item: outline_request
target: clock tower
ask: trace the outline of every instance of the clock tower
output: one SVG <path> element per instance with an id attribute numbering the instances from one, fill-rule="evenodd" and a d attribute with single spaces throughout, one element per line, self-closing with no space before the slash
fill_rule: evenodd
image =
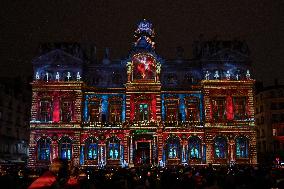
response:
<path id="1" fill-rule="evenodd" d="M 154 50 L 154 41 L 153 41 L 155 33 L 151 23 L 145 19 L 138 23 L 137 28 L 135 32 L 135 36 L 136 42 L 134 42 L 134 46 L 127 61 L 127 73 L 126 94 L 126 105 L 127 103 L 126 112 L 126 119 L 132 122 L 153 122 L 161 119 L 160 106 L 161 106 L 160 99 L 161 86 L 160 77 L 161 66 L 160 59 L 156 54 Z"/>

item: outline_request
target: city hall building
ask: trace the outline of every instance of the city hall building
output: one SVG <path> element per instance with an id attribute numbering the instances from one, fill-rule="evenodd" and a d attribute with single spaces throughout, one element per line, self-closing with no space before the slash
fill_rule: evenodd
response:
<path id="1" fill-rule="evenodd" d="M 32 83 L 32 100 L 30 130 L 29 159 L 28 163 L 29 167 L 41 167 L 49 165 L 54 158 L 66 159 L 79 166 L 121 166 L 125 164 L 136 166 L 147 164 L 167 166 L 185 164 L 193 165 L 200 164 L 228 164 L 232 163 L 243 164 L 257 164 L 256 145 L 256 136 L 254 120 L 254 81 L 251 77 L 251 65 L 248 48 L 244 41 L 223 41 L 219 40 L 207 41 L 194 41 L 192 59 L 184 59 L 182 47 L 178 49 L 177 58 L 173 60 L 168 60 L 155 53 L 154 30 L 151 23 L 143 19 L 137 26 L 135 33 L 135 41 L 132 48 L 126 58 L 119 60 L 111 60 L 107 48 L 103 61 L 96 60 L 96 48 L 84 49 L 78 44 L 46 44 L 42 46 L 40 55 L 33 60 L 34 76 Z"/>

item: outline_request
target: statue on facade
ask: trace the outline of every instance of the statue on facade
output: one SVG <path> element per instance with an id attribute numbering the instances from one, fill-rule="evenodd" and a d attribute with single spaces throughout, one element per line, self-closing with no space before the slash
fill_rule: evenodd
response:
<path id="1" fill-rule="evenodd" d="M 81 81 L 79 80 L 81 79 L 80 72 L 77 72 L 77 76 L 76 77 L 77 81 Z"/>
<path id="2" fill-rule="evenodd" d="M 207 69 L 205 76 L 205 79 L 208 80 L 210 79 L 210 73 Z"/>
<path id="3" fill-rule="evenodd" d="M 69 81 L 71 77 L 71 73 L 69 72 L 67 72 L 67 77 L 68 81 Z"/>
<path id="4" fill-rule="evenodd" d="M 159 80 L 160 76 L 161 68 L 161 64 L 159 63 L 158 62 L 156 66 L 157 80 Z"/>
<path id="5" fill-rule="evenodd" d="M 49 80 L 49 75 L 47 71 L 46 73 L 46 79 L 47 83 Z"/>
<path id="6" fill-rule="evenodd" d="M 115 159 L 118 159 L 118 150 L 116 148 L 114 154 L 115 155 Z"/>
<path id="7" fill-rule="evenodd" d="M 220 76 L 218 71 L 215 71 L 214 77 L 215 79 L 219 79 Z"/>
<path id="8" fill-rule="evenodd" d="M 36 72 L 36 77 L 35 75 L 36 79 L 37 80 L 41 79 L 40 78 L 39 74 L 40 73 Z"/>
<path id="9" fill-rule="evenodd" d="M 59 72 L 56 72 L 56 76 L 55 76 L 57 81 L 61 80 L 60 79 L 60 77 Z"/>
<path id="10" fill-rule="evenodd" d="M 109 153 L 111 158 L 114 158 L 113 151 L 111 148 Z"/>
<path id="11" fill-rule="evenodd" d="M 240 77 L 238 73 L 236 75 L 236 80 L 239 80 L 239 76 Z"/>
<path id="12" fill-rule="evenodd" d="M 126 65 L 127 71 L 128 81 L 130 81 L 131 74 L 132 70 L 132 63 L 131 62 L 127 62 Z"/>
<path id="13" fill-rule="evenodd" d="M 246 79 L 251 79 L 250 71 L 248 69 L 246 72 Z"/>
<path id="14" fill-rule="evenodd" d="M 229 70 L 227 70 L 226 75 L 226 79 L 229 80 L 230 80 L 231 75 Z"/>

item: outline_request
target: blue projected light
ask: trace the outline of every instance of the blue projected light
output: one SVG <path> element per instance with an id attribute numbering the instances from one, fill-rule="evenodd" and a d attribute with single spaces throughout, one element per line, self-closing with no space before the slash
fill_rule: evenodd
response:
<path id="1" fill-rule="evenodd" d="M 88 110 L 88 103 L 89 95 L 86 95 L 86 98 L 84 104 L 85 108 L 84 106 L 84 121 L 87 122 L 89 121 Z"/>
<path id="2" fill-rule="evenodd" d="M 185 121 L 186 119 L 185 105 L 185 101 L 184 100 L 185 94 L 180 94 L 178 95 L 180 100 L 179 109 L 180 114 L 181 112 L 182 117 L 182 121 Z"/>
<path id="3" fill-rule="evenodd" d="M 165 101 L 164 103 L 165 99 L 164 101 L 165 95 L 163 94 L 161 94 L 161 108 L 162 120 L 165 120 L 166 116 L 165 118 L 166 115 L 164 114 L 166 114 L 165 109 Z"/>
<path id="4" fill-rule="evenodd" d="M 186 119 L 186 105 L 185 98 L 190 96 L 195 97 L 199 99 L 200 119 L 201 122 L 203 119 L 203 96 L 201 94 L 197 93 L 194 94 L 161 94 L 161 109 L 162 119 L 163 121 L 166 120 L 166 111 L 165 102 L 165 98 L 170 97 L 178 97 L 179 99 L 179 113 L 180 111 L 182 121 L 185 121 Z"/>
<path id="5" fill-rule="evenodd" d="M 102 99 L 102 114 L 105 114 L 107 117 L 108 111 L 108 95 L 101 95 Z"/>
<path id="6" fill-rule="evenodd" d="M 125 121 L 126 117 L 126 95 L 122 95 L 123 99 L 122 108 L 122 116 L 121 114 L 122 117 L 121 118 L 123 122 Z"/>
<path id="7" fill-rule="evenodd" d="M 152 35 L 152 31 L 153 33 L 152 28 L 152 24 L 148 21 L 145 19 L 139 23 L 138 26 L 137 30 L 140 32 L 146 32 L 151 35 Z"/>
<path id="8" fill-rule="evenodd" d="M 126 95 L 118 94 L 115 95 L 111 94 L 94 94 L 92 95 L 86 95 L 84 105 L 84 114 L 83 112 L 84 117 L 84 121 L 87 122 L 88 122 L 90 117 L 89 113 L 88 104 L 90 103 L 89 100 L 90 99 L 95 97 L 98 98 L 102 99 L 101 109 L 101 113 L 105 115 L 107 119 L 108 115 L 109 103 L 109 98 L 114 97 L 114 96 L 121 97 L 123 101 L 122 104 L 122 111 L 121 120 L 124 121 L 125 121 L 126 109 Z"/>
<path id="9" fill-rule="evenodd" d="M 84 147 L 85 146 L 81 145 L 80 150 L 80 164 L 83 165 L 84 163 Z"/>

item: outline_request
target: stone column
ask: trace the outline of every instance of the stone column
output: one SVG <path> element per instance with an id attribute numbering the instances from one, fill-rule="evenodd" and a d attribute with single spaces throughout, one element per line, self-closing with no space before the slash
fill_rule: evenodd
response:
<path id="1" fill-rule="evenodd" d="M 133 137 L 131 134 L 130 139 L 130 147 L 129 148 L 130 152 L 129 155 L 130 153 L 129 162 L 129 166 L 132 166 L 130 167 L 134 166 L 133 161 Z"/>
<path id="2" fill-rule="evenodd" d="M 152 157 L 153 161 L 152 164 L 155 165 L 159 162 L 156 162 L 157 156 L 157 151 L 156 138 L 158 137 L 154 136 L 153 137 L 153 144 Z"/>
<path id="3" fill-rule="evenodd" d="M 234 161 L 234 149 L 233 145 L 235 144 L 231 143 L 229 144 L 230 146 L 230 162 Z"/>
<path id="4" fill-rule="evenodd" d="M 186 159 L 187 152 L 186 148 L 187 150 L 187 144 L 188 146 L 187 141 L 188 140 L 183 140 L 182 147 L 182 163 L 187 163 L 187 157 Z"/>
<path id="5" fill-rule="evenodd" d="M 103 162 L 105 165 L 106 163 L 106 145 L 102 143 L 101 142 L 98 146 L 98 152 L 99 150 L 98 155 L 98 162 L 99 164 Z"/>
<path id="6" fill-rule="evenodd" d="M 206 143 L 202 143 L 201 148 L 201 153 L 202 163 L 206 163 L 206 150 L 205 152 L 206 148 Z"/>
<path id="7" fill-rule="evenodd" d="M 56 158 L 58 158 L 58 144 L 56 140 L 53 140 L 51 146 L 51 161 Z"/>

